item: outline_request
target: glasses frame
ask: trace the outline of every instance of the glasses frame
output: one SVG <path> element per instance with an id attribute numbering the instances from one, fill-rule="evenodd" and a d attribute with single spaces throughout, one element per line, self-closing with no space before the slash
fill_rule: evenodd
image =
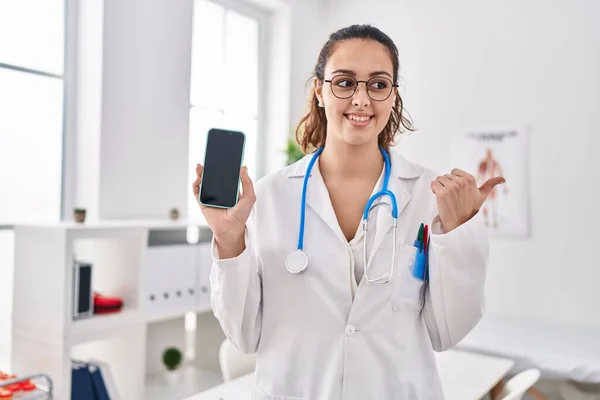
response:
<path id="1" fill-rule="evenodd" d="M 375 77 L 371 78 L 367 81 L 362 80 L 358 80 L 350 75 L 338 75 L 328 80 L 323 78 L 323 81 L 330 84 L 331 91 L 333 95 L 337 98 L 342 99 L 348 99 L 354 96 L 358 87 L 361 82 L 365 84 L 366 91 L 368 96 L 371 100 L 380 102 L 388 99 L 392 93 L 394 89 L 390 89 L 390 91 L 386 98 L 382 99 L 375 99 L 370 95 L 368 83 L 373 80 L 378 79 L 384 79 L 390 82 L 393 88 L 398 88 L 400 84 L 394 83 L 391 79 L 384 77 Z M 335 94 L 332 83 L 332 81 L 339 77 L 346 77 L 355 81 L 356 85 L 352 94 L 347 97 L 341 97 Z"/>

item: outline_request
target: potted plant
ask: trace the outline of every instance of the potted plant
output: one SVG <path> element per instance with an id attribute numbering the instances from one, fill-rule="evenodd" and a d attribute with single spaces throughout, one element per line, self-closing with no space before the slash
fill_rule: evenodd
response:
<path id="1" fill-rule="evenodd" d="M 82 223 L 85 221 L 86 215 L 86 210 L 87 209 L 78 207 L 79 208 L 74 208 L 73 212 L 73 216 L 74 220 L 78 223 Z"/>
<path id="2" fill-rule="evenodd" d="M 295 138 L 295 130 L 292 128 L 288 139 L 287 146 L 285 150 L 287 157 L 286 165 L 290 165 L 301 159 L 304 155 L 303 151 L 298 143 Z"/>
<path id="3" fill-rule="evenodd" d="M 166 368 L 166 376 L 168 381 L 172 383 L 176 381 L 178 377 L 178 372 L 177 370 L 180 365 L 182 361 L 182 354 L 180 350 L 174 347 L 171 347 L 166 349 L 163 353 L 162 358 L 163 363 Z"/>
<path id="4" fill-rule="evenodd" d="M 174 207 L 170 209 L 169 214 L 169 218 L 174 221 L 178 220 L 180 216 L 180 212 L 179 212 L 178 208 Z"/>
<path id="5" fill-rule="evenodd" d="M 295 140 L 290 138 L 288 142 L 286 150 L 287 158 L 287 165 L 290 165 L 301 159 L 304 155 L 300 147 Z"/>

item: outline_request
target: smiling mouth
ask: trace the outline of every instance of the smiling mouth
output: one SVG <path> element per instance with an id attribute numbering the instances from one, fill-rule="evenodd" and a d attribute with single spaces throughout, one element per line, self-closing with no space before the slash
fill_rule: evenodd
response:
<path id="1" fill-rule="evenodd" d="M 374 116 L 362 115 L 348 114 L 344 114 L 345 117 L 352 125 L 357 126 L 367 126 L 373 117 Z"/>

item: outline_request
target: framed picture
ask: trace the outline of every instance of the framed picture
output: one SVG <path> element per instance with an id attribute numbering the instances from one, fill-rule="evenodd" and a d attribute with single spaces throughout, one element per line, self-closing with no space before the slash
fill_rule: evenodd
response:
<path id="1" fill-rule="evenodd" d="M 525 238 L 530 236 L 529 213 L 529 145 L 530 128 L 520 129 L 468 131 L 455 135 L 452 147 L 452 165 L 464 170 L 475 176 L 479 187 L 488 179 L 497 176 L 503 176 L 506 180 L 505 184 L 497 185 L 487 198 L 481 209 L 487 227 L 491 236 Z"/>

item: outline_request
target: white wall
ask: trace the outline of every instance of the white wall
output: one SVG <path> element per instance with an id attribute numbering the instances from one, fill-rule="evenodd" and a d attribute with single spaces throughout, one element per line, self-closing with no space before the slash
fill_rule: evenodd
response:
<path id="1" fill-rule="evenodd" d="M 292 54 L 290 100 L 291 108 L 290 119 L 290 129 L 295 129 L 296 125 L 306 109 L 308 90 L 311 86 L 307 82 L 311 76 L 321 48 L 327 40 L 329 32 L 327 32 L 327 2 L 323 0 L 289 0 L 292 17 Z"/>
<path id="2" fill-rule="evenodd" d="M 530 165 L 531 173 L 532 234 L 529 240 L 493 240 L 488 280 L 488 312 L 577 326 L 600 327 L 600 270 L 595 252 L 600 198 L 595 186 L 599 179 L 600 162 L 596 154 L 600 144 L 600 26 L 600 3 L 592 0 L 579 0 L 558 2 L 509 0 L 501 2 L 457 1 L 342 1 L 332 0 L 329 4 L 328 30 L 334 30 L 353 23 L 372 23 L 390 35 L 399 47 L 405 104 L 419 130 L 403 139 L 399 147 L 406 157 L 445 173 L 451 168 L 449 151 L 451 135 L 469 129 L 521 128 L 529 124 L 533 130 Z"/>
<path id="3" fill-rule="evenodd" d="M 104 12 L 104 55 L 99 215 L 103 218 L 165 218 L 170 207 L 177 207 L 185 213 L 187 198 L 184 194 L 189 187 L 187 171 L 189 104 L 193 0 L 154 0 L 150 2 L 139 0 L 120 1 L 106 0 Z"/>

